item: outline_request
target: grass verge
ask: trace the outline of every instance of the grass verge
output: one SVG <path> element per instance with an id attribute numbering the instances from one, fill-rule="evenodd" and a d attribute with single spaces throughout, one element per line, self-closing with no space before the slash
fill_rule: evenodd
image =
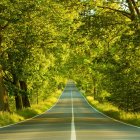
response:
<path id="1" fill-rule="evenodd" d="M 108 116 L 109 116 L 123 122 L 137 126 L 139 126 L 140 128 L 140 113 L 134 113 L 126 112 L 117 108 L 117 107 L 107 102 L 101 103 L 100 103 L 91 96 L 86 96 L 87 101 L 94 107 L 98 109 L 101 113 L 102 112 Z"/>
<path id="2" fill-rule="evenodd" d="M 39 104 L 33 104 L 31 108 L 26 108 L 22 110 L 13 112 L 13 113 L 4 112 L 0 112 L 0 127 L 7 125 L 13 124 L 35 116 L 41 114 L 51 108 L 57 101 L 59 96 L 60 96 L 61 92 L 62 91 L 56 91 L 59 93 L 56 93 L 56 96 L 51 96 L 47 98 L 44 102 L 40 102 Z"/>

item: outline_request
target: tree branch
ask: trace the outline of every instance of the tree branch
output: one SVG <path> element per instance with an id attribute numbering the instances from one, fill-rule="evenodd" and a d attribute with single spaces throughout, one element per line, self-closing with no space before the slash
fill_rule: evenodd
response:
<path id="1" fill-rule="evenodd" d="M 131 14 L 131 20 L 134 20 L 135 18 L 135 10 L 132 4 L 132 1 L 130 0 L 126 0 L 126 1 L 128 4 L 129 9 L 131 13 L 130 16 Z"/>
<path id="2" fill-rule="evenodd" d="M 107 9 L 117 12 L 125 16 L 130 19 L 131 19 L 131 14 L 124 11 L 119 10 L 108 7 L 101 6 L 97 6 L 98 8 Z"/>
<path id="3" fill-rule="evenodd" d="M 136 12 L 139 17 L 140 17 L 140 12 L 137 5 L 136 6 L 136 2 L 133 0 L 131 0 Z"/>

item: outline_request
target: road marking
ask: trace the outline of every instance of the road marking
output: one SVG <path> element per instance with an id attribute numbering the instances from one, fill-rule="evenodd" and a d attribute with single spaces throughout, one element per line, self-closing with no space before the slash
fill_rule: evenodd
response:
<path id="1" fill-rule="evenodd" d="M 71 128 L 71 140 L 76 140 L 76 134 L 75 130 L 74 117 L 74 112 L 73 103 L 72 90 L 71 91 L 71 96 L 72 110 L 72 115 Z"/>

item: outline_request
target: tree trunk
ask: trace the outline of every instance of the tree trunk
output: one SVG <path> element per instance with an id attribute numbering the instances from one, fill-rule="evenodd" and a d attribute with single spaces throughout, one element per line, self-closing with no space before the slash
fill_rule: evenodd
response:
<path id="1" fill-rule="evenodd" d="M 20 82 L 20 86 L 21 90 L 25 93 L 22 94 L 22 99 L 23 107 L 28 108 L 26 107 L 30 107 L 30 103 L 27 93 L 27 85 L 25 81 L 18 81 Z"/>
<path id="2" fill-rule="evenodd" d="M 23 108 L 22 104 L 22 100 L 21 96 L 16 93 L 15 96 L 16 109 L 17 110 L 22 110 Z"/>
<path id="3" fill-rule="evenodd" d="M 0 111 L 10 111 L 8 100 L 8 95 L 3 81 L 2 70 L 2 68 L 0 68 Z"/>
<path id="4" fill-rule="evenodd" d="M 22 110 L 23 108 L 21 95 L 19 93 L 19 81 L 16 75 L 14 73 L 13 75 L 13 83 L 15 86 L 15 92 L 14 90 L 15 94 L 15 99 L 16 109 L 18 110 Z"/>
<path id="5" fill-rule="evenodd" d="M 134 8 L 131 0 L 127 0 L 128 5 L 131 15 L 131 20 L 133 21 L 135 18 L 135 9 Z"/>
<path id="6" fill-rule="evenodd" d="M 136 12 L 138 17 L 140 18 L 140 11 L 135 1 L 136 0 L 131 0 Z"/>
<path id="7" fill-rule="evenodd" d="M 96 86 L 96 80 L 93 76 L 92 80 L 93 78 L 93 94 L 95 101 L 97 99 L 97 95 Z"/>
<path id="8" fill-rule="evenodd" d="M 131 19 L 132 21 L 138 17 L 139 19 L 140 17 L 140 11 L 135 1 L 133 0 L 127 0 L 128 5 L 131 15 Z"/>
<path id="9" fill-rule="evenodd" d="M 38 91 L 37 94 L 37 105 L 39 102 Z"/>
<path id="10" fill-rule="evenodd" d="M 93 93 L 94 91 L 94 99 L 97 99 L 96 87 L 94 85 Z"/>
<path id="11" fill-rule="evenodd" d="M 3 72 L 2 67 L 0 64 L 0 111 L 10 111 L 8 100 L 8 96 L 5 85 L 4 84 L 2 72 Z M 0 47 L 1 49 L 2 40 L 2 36 L 0 33 Z M 2 30 L 0 27 L 0 32 Z"/>

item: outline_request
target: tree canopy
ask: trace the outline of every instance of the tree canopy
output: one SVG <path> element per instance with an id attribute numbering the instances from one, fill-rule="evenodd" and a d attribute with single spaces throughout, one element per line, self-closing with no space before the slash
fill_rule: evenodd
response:
<path id="1" fill-rule="evenodd" d="M 140 5 L 139 1 L 131 0 L 102 0 L 98 1 L 82 0 L 73 0 L 69 1 L 61 0 L 11 0 L 1 0 L 0 3 L 0 111 L 9 111 L 10 109 L 8 99 L 15 97 L 15 103 L 16 109 L 21 109 L 25 107 L 30 107 L 32 101 L 44 100 L 53 91 L 59 88 L 62 89 L 67 79 L 72 79 L 76 81 L 78 87 L 83 90 L 87 94 L 91 94 L 96 99 L 102 102 L 106 100 L 116 105 L 123 110 L 136 112 L 140 110 L 140 60 Z"/>

